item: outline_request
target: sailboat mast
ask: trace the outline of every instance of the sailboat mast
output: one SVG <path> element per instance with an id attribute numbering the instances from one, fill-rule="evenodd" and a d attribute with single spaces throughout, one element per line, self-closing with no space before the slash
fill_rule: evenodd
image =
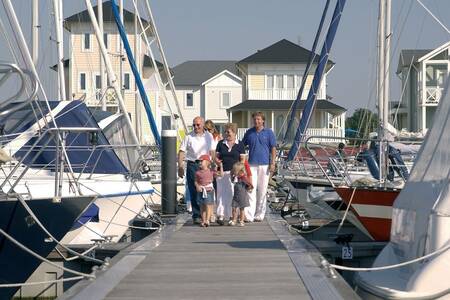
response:
<path id="1" fill-rule="evenodd" d="M 380 142 L 378 151 L 379 157 L 380 183 L 383 183 L 386 177 L 386 160 L 384 148 L 384 132 L 385 128 L 384 111 L 385 110 L 384 105 L 385 104 L 384 97 L 385 93 L 384 89 L 385 69 L 385 22 L 386 18 L 385 15 L 386 4 L 386 0 L 380 0 L 379 3 L 378 33 L 378 74 L 377 85 L 378 107 L 378 117 L 379 123 L 378 138 Z"/>
<path id="2" fill-rule="evenodd" d="M 60 101 L 66 100 L 64 69 L 63 61 L 64 57 L 63 42 L 63 35 L 62 28 L 63 24 L 62 19 L 63 19 L 62 14 L 62 0 L 53 0 L 53 6 L 55 21 L 55 27 L 56 39 L 58 59 L 57 70 L 58 68 L 58 93 L 59 97 L 58 97 Z"/>
<path id="3" fill-rule="evenodd" d="M 386 9 L 385 11 L 386 17 L 385 15 L 386 20 L 385 31 L 385 51 L 384 66 L 385 64 L 384 71 L 384 92 L 383 101 L 384 99 L 383 126 L 386 131 L 387 130 L 389 121 L 389 104 L 390 82 L 389 78 L 390 72 L 390 54 L 391 34 L 392 36 L 391 29 L 391 0 L 385 0 L 385 5 Z"/>
<path id="4" fill-rule="evenodd" d="M 39 47 L 39 0 L 33 0 L 32 3 L 32 57 L 34 65 L 36 66 L 38 61 Z"/>
<path id="5" fill-rule="evenodd" d="M 100 54 L 100 88 L 101 106 L 103 111 L 107 111 L 106 104 L 106 97 L 104 97 L 105 89 L 106 91 L 105 82 L 105 66 L 103 57 Z M 103 0 L 99 0 L 97 6 L 97 11 L 99 27 L 100 32 L 101 36 L 105 37 L 104 33 L 103 10 Z"/>

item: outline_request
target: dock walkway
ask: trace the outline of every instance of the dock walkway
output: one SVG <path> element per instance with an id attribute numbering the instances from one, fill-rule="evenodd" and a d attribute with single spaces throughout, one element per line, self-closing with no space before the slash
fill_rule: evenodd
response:
<path id="1" fill-rule="evenodd" d="M 170 225 L 163 231 L 138 243 L 134 248 L 119 254 L 114 259 L 110 268 L 97 274 L 97 280 L 80 282 L 60 298 L 64 299 L 229 299 L 343 299 L 356 298 L 353 292 L 340 278 L 336 279 L 329 278 L 319 267 L 311 253 L 315 251 L 306 241 L 287 232 L 283 225 L 269 216 L 267 222 L 247 224 L 245 227 L 213 226 L 206 228 L 195 226 L 189 221 L 183 224 L 188 217 L 178 218 L 178 224 Z"/>

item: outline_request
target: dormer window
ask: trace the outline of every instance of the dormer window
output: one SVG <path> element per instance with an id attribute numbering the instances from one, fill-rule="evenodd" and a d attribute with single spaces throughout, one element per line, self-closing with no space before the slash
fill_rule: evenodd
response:
<path id="1" fill-rule="evenodd" d="M 89 33 L 84 33 L 82 39 L 82 49 L 85 51 L 90 51 L 92 50 L 91 43 L 91 34 Z"/>

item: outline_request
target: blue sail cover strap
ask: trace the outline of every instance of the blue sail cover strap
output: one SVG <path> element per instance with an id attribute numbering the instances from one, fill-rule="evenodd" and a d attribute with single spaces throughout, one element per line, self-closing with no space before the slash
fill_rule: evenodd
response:
<path id="1" fill-rule="evenodd" d="M 321 53 L 318 66 L 316 68 L 312 84 L 305 105 L 299 125 L 297 129 L 293 144 L 289 152 L 287 161 L 290 161 L 294 159 L 299 149 L 300 144 L 304 140 L 306 131 L 312 116 L 316 102 L 317 94 L 323 75 L 326 66 L 328 61 L 329 55 L 343 10 L 346 0 L 338 0 L 331 21 Z"/>
<path id="2" fill-rule="evenodd" d="M 146 93 L 138 70 L 134 58 L 124 27 L 120 19 L 120 16 L 118 8 L 115 2 L 115 0 L 111 0 L 112 9 L 117 27 L 126 51 L 129 63 L 131 68 L 139 91 L 143 105 L 144 105 L 148 120 L 154 137 L 157 145 L 160 146 L 161 144 L 161 140 L 160 136 L 151 108 L 149 100 Z"/>
<path id="3" fill-rule="evenodd" d="M 299 91 L 297 95 L 296 99 L 293 103 L 291 109 L 290 117 L 287 124 L 285 133 L 282 140 L 282 146 L 286 141 L 288 137 L 289 132 L 293 124 L 297 110 L 298 104 L 300 103 L 307 77 L 311 66 L 313 62 L 316 55 L 316 49 L 318 41 L 322 31 L 322 29 L 327 13 L 330 2 L 330 0 L 327 0 L 321 19 L 315 38 L 313 44 L 310 55 L 302 80 Z"/>

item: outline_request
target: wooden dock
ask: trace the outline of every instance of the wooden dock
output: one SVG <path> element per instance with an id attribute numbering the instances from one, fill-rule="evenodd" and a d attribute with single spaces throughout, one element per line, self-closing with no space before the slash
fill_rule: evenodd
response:
<path id="1" fill-rule="evenodd" d="M 357 299 L 356 295 L 341 277 L 333 278 L 320 267 L 321 256 L 314 247 L 301 237 L 290 234 L 276 215 L 270 215 L 265 222 L 248 224 L 244 227 L 214 226 L 207 228 L 192 225 L 186 214 L 178 217 L 173 224 L 167 226 L 161 231 L 139 242 L 118 254 L 107 269 L 97 272 L 97 278 L 93 281 L 85 280 L 78 283 L 64 294 L 60 299 L 235 299 Z"/>

